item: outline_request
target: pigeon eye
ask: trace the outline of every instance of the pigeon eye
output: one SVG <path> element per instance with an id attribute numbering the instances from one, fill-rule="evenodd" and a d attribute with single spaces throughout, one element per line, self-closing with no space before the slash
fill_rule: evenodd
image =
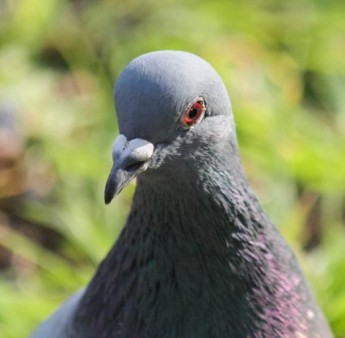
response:
<path id="1" fill-rule="evenodd" d="M 191 103 L 185 113 L 182 115 L 181 120 L 182 124 L 186 127 L 190 127 L 196 124 L 203 118 L 205 111 L 205 103 L 203 99 L 204 98 L 198 97 Z"/>

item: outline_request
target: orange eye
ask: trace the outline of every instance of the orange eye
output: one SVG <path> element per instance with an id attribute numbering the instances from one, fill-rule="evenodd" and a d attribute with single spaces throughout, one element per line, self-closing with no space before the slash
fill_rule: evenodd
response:
<path id="1" fill-rule="evenodd" d="M 205 112 L 205 104 L 203 99 L 199 97 L 188 107 L 187 111 L 183 114 L 181 118 L 181 122 L 187 127 L 190 127 L 194 125 L 200 121 L 203 117 Z"/>

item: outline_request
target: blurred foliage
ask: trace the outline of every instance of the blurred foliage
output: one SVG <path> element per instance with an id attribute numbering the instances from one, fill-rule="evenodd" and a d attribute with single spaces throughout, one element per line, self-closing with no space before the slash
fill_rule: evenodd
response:
<path id="1" fill-rule="evenodd" d="M 113 110 L 112 93 L 113 80 L 132 58 L 149 51 L 163 49 L 180 49 L 193 52 L 207 59 L 221 74 L 230 92 L 237 125 L 243 163 L 250 180 L 266 210 L 295 250 L 337 337 L 345 337 L 345 258 L 344 254 L 345 192 L 345 3 L 341 0 L 271 0 L 237 1 L 215 0 L 119 1 L 59 0 L 0 0 L 0 311 L 0 337 L 11 338 L 24 337 L 64 299 L 90 279 L 96 266 L 109 249 L 125 221 L 134 187 L 130 185 L 107 209 L 103 204 L 103 187 L 111 162 L 111 144 L 117 132 Z"/>

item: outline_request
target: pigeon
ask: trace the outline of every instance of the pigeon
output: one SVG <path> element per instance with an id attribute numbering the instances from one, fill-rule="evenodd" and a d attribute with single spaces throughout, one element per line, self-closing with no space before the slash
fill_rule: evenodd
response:
<path id="1" fill-rule="evenodd" d="M 128 219 L 119 237 L 87 286 L 76 293 L 35 331 L 33 338 L 88 338 L 125 338 L 183 338 L 266 337 L 325 338 L 332 337 L 331 331 L 304 277 L 293 253 L 278 231 L 265 214 L 247 180 L 240 161 L 236 132 L 229 95 L 221 78 L 208 62 L 193 54 L 181 51 L 155 51 L 137 57 L 126 66 L 115 83 L 114 96 L 120 135 L 115 139 L 112 150 L 113 164 L 105 189 L 105 200 L 107 204 L 131 181 L 136 178 L 136 189 Z"/>

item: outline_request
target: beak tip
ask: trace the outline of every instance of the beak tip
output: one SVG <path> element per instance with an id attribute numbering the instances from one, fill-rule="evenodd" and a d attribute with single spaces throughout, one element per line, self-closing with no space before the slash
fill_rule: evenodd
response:
<path id="1" fill-rule="evenodd" d="M 107 196 L 105 196 L 104 201 L 106 205 L 110 204 L 110 203 L 112 199 Z"/>
<path id="2" fill-rule="evenodd" d="M 114 190 L 114 184 L 111 179 L 110 181 L 108 178 L 108 180 L 105 187 L 104 197 L 104 201 L 107 206 L 110 202 L 111 202 L 113 198 L 115 193 Z"/>

